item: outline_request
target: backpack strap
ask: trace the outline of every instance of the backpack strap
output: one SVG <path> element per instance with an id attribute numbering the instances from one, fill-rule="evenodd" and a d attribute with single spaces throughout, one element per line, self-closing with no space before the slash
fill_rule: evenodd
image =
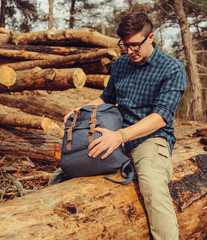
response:
<path id="1" fill-rule="evenodd" d="M 122 185 L 126 185 L 132 181 L 134 177 L 134 169 L 130 161 L 130 159 L 127 161 L 122 165 L 121 172 L 122 177 L 126 179 L 127 180 L 121 181 L 117 181 L 108 177 L 104 176 L 104 178 L 115 183 L 118 183 Z"/>
<path id="2" fill-rule="evenodd" d="M 98 108 L 98 105 L 95 105 L 91 107 L 92 109 L 92 113 L 91 118 L 89 123 L 90 129 L 88 133 L 89 133 L 89 142 L 90 144 L 93 140 L 94 129 L 96 125 L 97 121 L 96 117 L 96 113 Z"/>
<path id="3" fill-rule="evenodd" d="M 78 111 L 74 113 L 74 116 L 73 121 L 71 125 L 68 129 L 67 134 L 67 149 L 70 150 L 71 148 L 72 135 L 72 131 L 75 126 L 76 126 L 76 122 L 77 118 L 79 112 Z"/>

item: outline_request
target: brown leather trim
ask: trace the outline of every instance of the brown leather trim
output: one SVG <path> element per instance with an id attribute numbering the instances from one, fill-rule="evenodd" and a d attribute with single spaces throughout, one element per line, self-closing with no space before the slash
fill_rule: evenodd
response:
<path id="1" fill-rule="evenodd" d="M 71 148 L 72 135 L 72 131 L 73 129 L 76 125 L 77 115 L 78 117 L 79 112 L 78 111 L 74 113 L 74 116 L 73 121 L 67 132 L 67 149 L 70 150 Z"/>
<path id="2" fill-rule="evenodd" d="M 89 142 L 90 144 L 93 140 L 94 129 L 96 126 L 97 121 L 96 117 L 96 113 L 98 108 L 98 105 L 93 105 L 95 106 L 91 107 L 93 109 L 90 122 L 89 121 L 90 129 L 88 133 L 89 133 Z"/>

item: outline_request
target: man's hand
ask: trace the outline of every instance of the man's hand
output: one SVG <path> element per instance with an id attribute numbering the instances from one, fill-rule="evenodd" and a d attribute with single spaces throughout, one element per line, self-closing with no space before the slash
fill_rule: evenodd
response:
<path id="1" fill-rule="evenodd" d="M 70 112 L 64 117 L 63 129 L 65 129 L 65 125 L 68 119 L 72 113 L 79 111 L 81 107 L 78 107 L 74 109 Z"/>
<path id="2" fill-rule="evenodd" d="M 102 135 L 101 137 L 96 139 L 90 144 L 89 143 L 88 149 L 90 150 L 89 155 L 89 156 L 94 158 L 106 150 L 108 151 L 102 156 L 101 155 L 101 159 L 104 159 L 110 154 L 117 148 L 119 147 L 119 146 L 123 141 L 121 133 L 118 131 L 112 131 L 107 129 L 101 128 L 95 128 L 94 130 L 98 132 L 102 133 Z"/>

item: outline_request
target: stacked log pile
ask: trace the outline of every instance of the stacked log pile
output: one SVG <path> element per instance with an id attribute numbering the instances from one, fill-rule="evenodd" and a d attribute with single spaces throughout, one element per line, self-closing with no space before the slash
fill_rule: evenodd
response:
<path id="1" fill-rule="evenodd" d="M 57 185 L 47 187 L 47 183 L 51 173 L 59 166 L 63 130 L 62 125 L 63 117 L 76 106 L 81 106 L 98 97 L 105 85 L 106 80 L 110 73 L 110 69 L 113 62 L 120 54 L 116 47 L 117 39 L 106 37 L 90 29 L 59 31 L 49 31 L 20 34 L 0 29 L 0 150 L 0 239 L 83 239 L 118 239 L 123 240 L 150 239 L 146 213 L 136 180 L 126 186 L 117 185 L 106 180 L 101 176 L 73 179 Z M 199 130 L 199 126 L 188 126 L 190 134 L 183 131 L 187 126 L 181 125 L 176 133 L 177 141 L 173 154 L 173 165 L 174 171 L 170 189 L 180 228 L 180 239 L 205 239 L 207 235 L 207 200 L 206 155 L 206 127 Z M 119 179 L 119 174 L 115 174 L 111 177 Z"/>
<path id="2" fill-rule="evenodd" d="M 58 165 L 60 160 L 61 144 L 63 133 L 63 117 L 75 107 L 84 105 L 91 100 L 98 97 L 101 91 L 106 85 L 110 75 L 110 71 L 114 60 L 120 55 L 117 45 L 118 39 L 106 36 L 99 33 L 92 29 L 64 30 L 54 30 L 26 33 L 18 33 L 0 28 L 0 115 L 1 147 L 0 152 L 1 160 L 0 165 L 4 174 L 1 182 L 13 181 L 9 174 L 13 174 L 15 177 L 31 179 L 34 182 L 44 178 L 43 185 L 47 183 L 50 173 L 54 171 Z M 7 185 L 3 185 L 1 196 L 1 201 L 20 195 L 15 186 L 7 189 Z M 19 166 L 14 163 L 19 160 L 23 159 L 22 162 L 26 163 L 27 168 L 23 165 Z M 97 93 L 93 94 L 89 87 L 96 88 Z M 37 187 L 41 188 L 41 184 Z M 88 96 L 86 100 L 85 95 Z"/>
<path id="3" fill-rule="evenodd" d="M 96 87 L 96 81 L 98 88 L 104 88 L 106 85 L 113 61 L 121 54 L 117 46 L 118 39 L 106 36 L 99 33 L 92 29 L 86 29 L 72 30 L 51 30 L 38 32 L 24 33 L 19 33 L 11 32 L 0 29 L 0 45 L 1 43 L 0 52 L 1 59 L 0 64 L 0 92 L 20 91 L 28 89 L 47 89 L 53 87 L 53 88 L 62 90 L 74 86 L 80 88 L 84 86 L 86 81 L 86 86 L 91 86 Z M 38 81 L 45 81 L 46 83 L 39 85 L 34 83 L 32 88 L 29 82 L 28 85 L 24 83 L 25 89 L 22 87 L 23 79 L 27 79 L 27 81 L 32 82 L 31 76 L 33 76 L 35 71 L 36 74 L 35 79 Z M 61 72 L 60 69 L 65 68 Z M 57 69 L 50 69 L 52 68 L 59 68 Z"/>

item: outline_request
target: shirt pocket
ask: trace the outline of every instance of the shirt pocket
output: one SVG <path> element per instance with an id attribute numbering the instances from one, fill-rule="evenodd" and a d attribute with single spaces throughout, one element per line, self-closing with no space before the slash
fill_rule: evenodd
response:
<path id="1" fill-rule="evenodd" d="M 158 93 L 159 89 L 159 85 L 155 83 L 143 82 L 142 82 L 134 88 L 135 92 L 134 93 L 135 98 L 134 99 L 136 104 L 138 104 L 140 106 L 148 106 L 153 104 L 156 97 Z"/>

